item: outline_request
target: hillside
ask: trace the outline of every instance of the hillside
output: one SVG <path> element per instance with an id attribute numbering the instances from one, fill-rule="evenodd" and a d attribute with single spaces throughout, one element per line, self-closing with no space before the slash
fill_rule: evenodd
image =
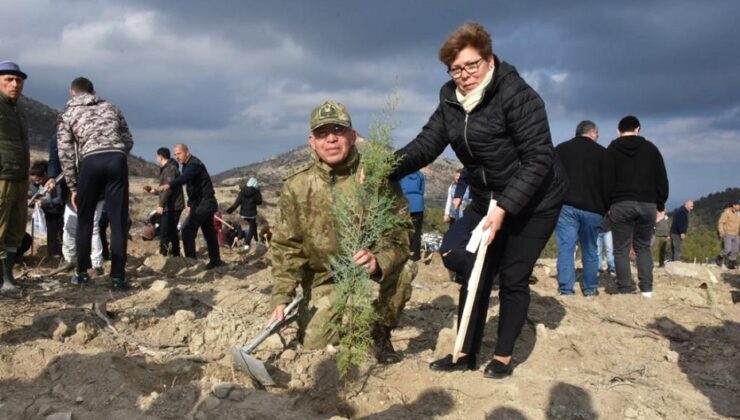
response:
<path id="1" fill-rule="evenodd" d="M 29 131 L 29 141 L 32 152 L 33 159 L 47 158 L 49 141 L 55 130 L 58 111 L 42 103 L 22 95 L 19 104 L 19 108 L 26 118 Z M 158 173 L 158 166 L 139 157 L 130 154 L 128 161 L 130 175 L 135 176 L 156 176 Z"/>
<path id="2" fill-rule="evenodd" d="M 272 157 L 263 161 L 225 171 L 212 177 L 215 182 L 226 186 L 243 184 L 252 176 L 259 180 L 261 189 L 270 193 L 276 193 L 282 187 L 282 179 L 294 169 L 306 163 L 310 158 L 310 147 L 306 145 Z M 455 169 L 461 166 L 459 162 L 441 157 L 422 170 L 426 179 L 425 203 L 428 208 L 441 208 L 445 205 L 447 189 L 451 182 Z"/>

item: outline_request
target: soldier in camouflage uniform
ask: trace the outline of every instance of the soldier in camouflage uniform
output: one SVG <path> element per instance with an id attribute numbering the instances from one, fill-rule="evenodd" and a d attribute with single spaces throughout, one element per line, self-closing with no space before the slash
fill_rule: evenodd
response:
<path id="1" fill-rule="evenodd" d="M 311 113 L 309 143 L 313 150 L 311 162 L 285 179 L 279 205 L 280 215 L 272 240 L 272 272 L 274 280 L 271 303 L 274 308 L 270 319 L 283 319 L 285 305 L 291 301 L 300 285 L 305 296 L 299 319 L 299 338 L 306 348 L 322 348 L 338 339 L 330 328 L 331 322 L 336 316 L 333 306 L 335 298 L 335 286 L 328 256 L 339 253 L 332 211 L 332 197 L 334 189 L 349 189 L 352 177 L 357 177 L 362 158 L 355 147 L 357 135 L 352 128 L 350 116 L 342 104 L 328 100 Z M 405 265 L 409 256 L 409 229 L 400 228 L 386 232 L 372 249 L 359 250 L 354 256 L 355 263 L 364 266 L 373 279 L 380 284 L 379 296 L 375 304 L 380 320 L 373 331 L 375 357 L 382 363 L 394 363 L 400 361 L 400 357 L 394 350 L 390 341 L 390 331 L 397 325 L 404 306 L 410 297 L 412 275 Z M 398 199 L 397 210 L 401 215 L 407 213 L 405 202 L 398 183 L 390 185 Z"/>
<path id="2" fill-rule="evenodd" d="M 60 161 L 67 184 L 71 192 L 71 201 L 78 214 L 78 225 L 76 243 L 78 260 L 76 273 L 72 278 L 72 284 L 86 284 L 89 280 L 87 270 L 92 266 L 90 255 L 95 211 L 100 197 L 104 194 L 111 227 L 111 287 L 115 290 L 127 290 L 129 286 L 125 279 L 129 193 L 127 157 L 133 145 L 133 140 L 126 121 L 118 108 L 96 95 L 91 80 L 81 77 L 73 80 L 70 91 L 71 98 L 67 103 L 57 125 L 57 138 Z"/>
<path id="3" fill-rule="evenodd" d="M 27 124 L 17 108 L 17 102 L 21 95 L 27 75 L 21 71 L 17 64 L 8 61 L 0 62 L 0 266 L 3 278 L 0 293 L 15 295 L 18 291 L 12 271 L 15 259 L 25 233 L 27 213 L 27 194 L 30 157 Z"/>

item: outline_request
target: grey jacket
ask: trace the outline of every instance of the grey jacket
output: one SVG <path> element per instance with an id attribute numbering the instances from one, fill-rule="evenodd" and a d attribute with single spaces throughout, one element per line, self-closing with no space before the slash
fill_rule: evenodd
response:
<path id="1" fill-rule="evenodd" d="M 78 94 L 68 101 L 57 125 L 57 138 L 60 161 L 67 184 L 72 191 L 76 191 L 78 180 L 78 165 L 81 160 L 93 154 L 109 152 L 120 152 L 128 155 L 133 146 L 133 140 L 126 121 L 120 111 L 114 105 L 95 95 L 89 94 Z"/>

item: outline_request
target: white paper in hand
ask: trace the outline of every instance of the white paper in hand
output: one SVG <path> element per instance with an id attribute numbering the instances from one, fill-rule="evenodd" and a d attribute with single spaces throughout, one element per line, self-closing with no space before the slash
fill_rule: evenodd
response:
<path id="1" fill-rule="evenodd" d="M 466 247 L 466 251 L 472 253 L 476 253 L 479 247 L 482 240 L 487 241 L 490 233 L 490 228 L 483 230 L 483 225 L 487 219 L 484 216 L 479 223 L 473 231 L 470 239 Z"/>

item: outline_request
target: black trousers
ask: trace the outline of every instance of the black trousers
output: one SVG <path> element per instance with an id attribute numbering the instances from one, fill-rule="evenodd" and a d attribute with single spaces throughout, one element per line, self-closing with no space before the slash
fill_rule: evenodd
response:
<path id="1" fill-rule="evenodd" d="M 160 255 L 180 256 L 180 242 L 177 227 L 182 211 L 183 210 L 173 210 L 171 211 L 165 211 L 160 219 Z"/>
<path id="2" fill-rule="evenodd" d="M 209 258 L 210 262 L 216 262 L 220 261 L 220 251 L 217 237 L 213 222 L 217 204 L 208 202 L 200 202 L 191 207 L 191 210 L 182 228 L 182 238 L 185 256 L 191 258 L 196 258 L 195 239 L 199 228 L 202 232 L 205 240 L 206 240 Z"/>
<path id="3" fill-rule="evenodd" d="M 410 247 L 411 255 L 410 259 L 413 261 L 418 261 L 421 256 L 421 242 L 422 228 L 424 216 L 424 212 L 415 212 L 410 214 L 414 228 L 413 237 L 412 235 Z"/>
<path id="4" fill-rule="evenodd" d="M 643 292 L 651 292 L 653 288 L 653 259 L 651 245 L 651 241 L 654 230 L 657 210 L 655 203 L 628 201 L 623 201 L 611 204 L 609 216 L 612 226 L 612 231 L 615 265 L 619 293 L 631 293 L 635 289 L 631 273 L 631 269 L 629 256 L 631 246 L 635 249 L 639 289 Z"/>
<path id="5" fill-rule="evenodd" d="M 250 246 L 253 237 L 257 243 L 259 240 L 257 232 L 257 226 L 256 217 L 243 217 L 243 220 L 247 221 L 249 225 L 249 231 L 246 237 L 245 241 L 245 245 Z"/>
<path id="6" fill-rule="evenodd" d="M 62 234 L 64 221 L 63 214 L 53 213 L 44 213 L 47 227 L 47 254 L 51 256 L 62 256 Z"/>
<path id="7" fill-rule="evenodd" d="M 500 307 L 498 326 L 498 339 L 493 353 L 500 356 L 510 356 L 513 352 L 514 345 L 526 320 L 530 301 L 529 279 L 535 263 L 556 225 L 560 211 L 559 207 L 534 214 L 515 216 L 507 215 L 492 244 L 488 247 L 481 278 L 477 289 L 462 351 L 468 354 L 479 354 L 486 322 L 489 302 L 494 279 L 498 276 L 500 283 L 499 295 Z M 484 216 L 468 207 L 462 218 L 458 219 L 444 237 L 440 250 L 445 266 L 456 273 L 463 283 L 460 290 L 458 308 L 458 320 L 460 320 L 468 294 L 467 284 L 474 264 L 475 254 L 468 253 L 465 249 L 473 230 Z"/>
<path id="8" fill-rule="evenodd" d="M 107 230 L 110 223 L 106 207 L 104 204 L 98 224 L 99 231 L 99 235 L 101 240 L 102 248 L 102 254 L 103 260 L 107 261 L 110 260 L 110 246 L 108 242 L 107 235 Z"/>
<path id="9" fill-rule="evenodd" d="M 124 279 L 127 254 L 127 229 L 129 198 L 129 188 L 127 158 L 126 154 L 117 152 L 106 152 L 85 157 L 81 162 L 77 189 L 78 223 L 76 242 L 78 259 L 77 268 L 77 273 L 85 271 L 92 266 L 90 257 L 94 215 L 95 209 L 100 196 L 104 194 L 111 230 L 111 266 L 110 277 Z"/>

